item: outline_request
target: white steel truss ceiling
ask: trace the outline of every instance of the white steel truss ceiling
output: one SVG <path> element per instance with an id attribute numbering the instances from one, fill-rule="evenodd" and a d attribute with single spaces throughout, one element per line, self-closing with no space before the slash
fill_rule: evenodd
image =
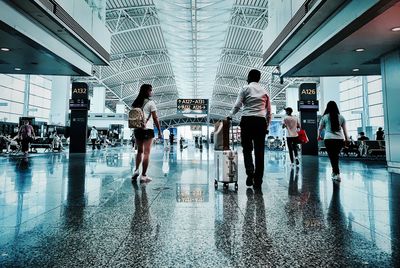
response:
<path id="1" fill-rule="evenodd" d="M 176 117 L 176 98 L 211 98 L 211 114 L 225 116 L 231 108 L 236 98 L 239 89 L 245 84 L 248 71 L 253 68 L 259 69 L 262 73 L 261 83 L 269 90 L 273 104 L 277 105 L 278 112 L 286 103 L 285 89 L 307 79 L 285 79 L 283 84 L 271 73 L 276 72 L 273 68 L 262 66 L 262 48 L 263 30 L 268 26 L 268 0 L 107 0 L 106 24 L 112 35 L 110 66 L 102 67 L 96 66 L 94 76 L 86 80 L 96 85 L 101 85 L 107 88 L 106 105 L 113 110 L 117 102 L 123 102 L 128 108 L 137 95 L 140 84 L 149 83 L 153 85 L 155 96 L 161 118 Z"/>

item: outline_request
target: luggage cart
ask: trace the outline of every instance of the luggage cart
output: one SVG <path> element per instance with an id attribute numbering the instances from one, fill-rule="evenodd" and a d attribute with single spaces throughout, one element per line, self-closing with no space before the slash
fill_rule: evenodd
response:
<path id="1" fill-rule="evenodd" d="M 235 152 L 233 129 L 233 124 L 231 124 L 232 142 L 232 149 L 226 150 L 216 150 L 214 153 L 214 162 L 216 170 L 216 177 L 214 181 L 214 185 L 215 189 L 218 189 L 218 183 L 223 183 L 223 189 L 229 189 L 229 184 L 234 183 L 235 185 L 235 191 L 239 190 L 238 189 L 238 154 L 237 149 Z M 227 120 L 224 120 L 223 123 L 231 123 Z"/>

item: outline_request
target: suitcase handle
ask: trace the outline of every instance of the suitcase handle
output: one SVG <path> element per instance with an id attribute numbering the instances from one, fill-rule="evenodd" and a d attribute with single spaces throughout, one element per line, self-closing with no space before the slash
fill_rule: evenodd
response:
<path id="1" fill-rule="evenodd" d="M 232 151 L 236 150 L 235 149 L 234 140 L 234 134 L 233 123 L 233 119 L 229 117 L 227 119 L 228 123 L 229 121 L 231 133 L 232 139 Z"/>

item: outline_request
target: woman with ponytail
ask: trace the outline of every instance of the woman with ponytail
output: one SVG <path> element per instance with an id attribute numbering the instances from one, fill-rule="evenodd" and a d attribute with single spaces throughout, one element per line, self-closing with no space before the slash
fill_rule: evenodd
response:
<path id="1" fill-rule="evenodd" d="M 327 105 L 326 109 L 322 118 L 321 119 L 318 134 L 319 139 L 324 139 L 325 144 L 328 155 L 331 163 L 332 169 L 332 180 L 340 182 L 341 180 L 339 166 L 339 155 L 344 145 L 344 141 L 347 142 L 348 138 L 346 124 L 344 117 L 340 113 L 337 105 L 334 101 L 330 101 Z M 326 130 L 325 131 L 324 137 L 321 137 L 322 130 Z"/>
<path id="2" fill-rule="evenodd" d="M 146 120 L 144 128 L 138 128 L 134 129 L 134 135 L 136 142 L 138 150 L 136 157 L 136 167 L 133 175 L 131 180 L 135 180 L 140 176 L 139 168 L 142 163 L 142 173 L 140 179 L 140 183 L 146 182 L 150 182 L 152 179 L 147 175 L 147 171 L 149 163 L 149 157 L 154 136 L 154 123 L 158 130 L 158 138 L 162 140 L 160 125 L 157 115 L 157 109 L 155 103 L 151 98 L 153 95 L 152 85 L 148 84 L 143 84 L 140 88 L 139 94 L 132 104 L 132 108 L 141 108 L 143 112 L 144 116 Z"/>

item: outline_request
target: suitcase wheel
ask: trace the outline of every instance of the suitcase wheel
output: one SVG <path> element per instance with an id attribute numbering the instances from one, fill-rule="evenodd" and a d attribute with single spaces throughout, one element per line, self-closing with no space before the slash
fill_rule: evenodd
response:
<path id="1" fill-rule="evenodd" d="M 214 182 L 214 186 L 216 190 L 218 187 L 218 183 L 216 179 Z"/>
<path id="2" fill-rule="evenodd" d="M 235 183 L 235 191 L 238 191 L 238 183 Z"/>

